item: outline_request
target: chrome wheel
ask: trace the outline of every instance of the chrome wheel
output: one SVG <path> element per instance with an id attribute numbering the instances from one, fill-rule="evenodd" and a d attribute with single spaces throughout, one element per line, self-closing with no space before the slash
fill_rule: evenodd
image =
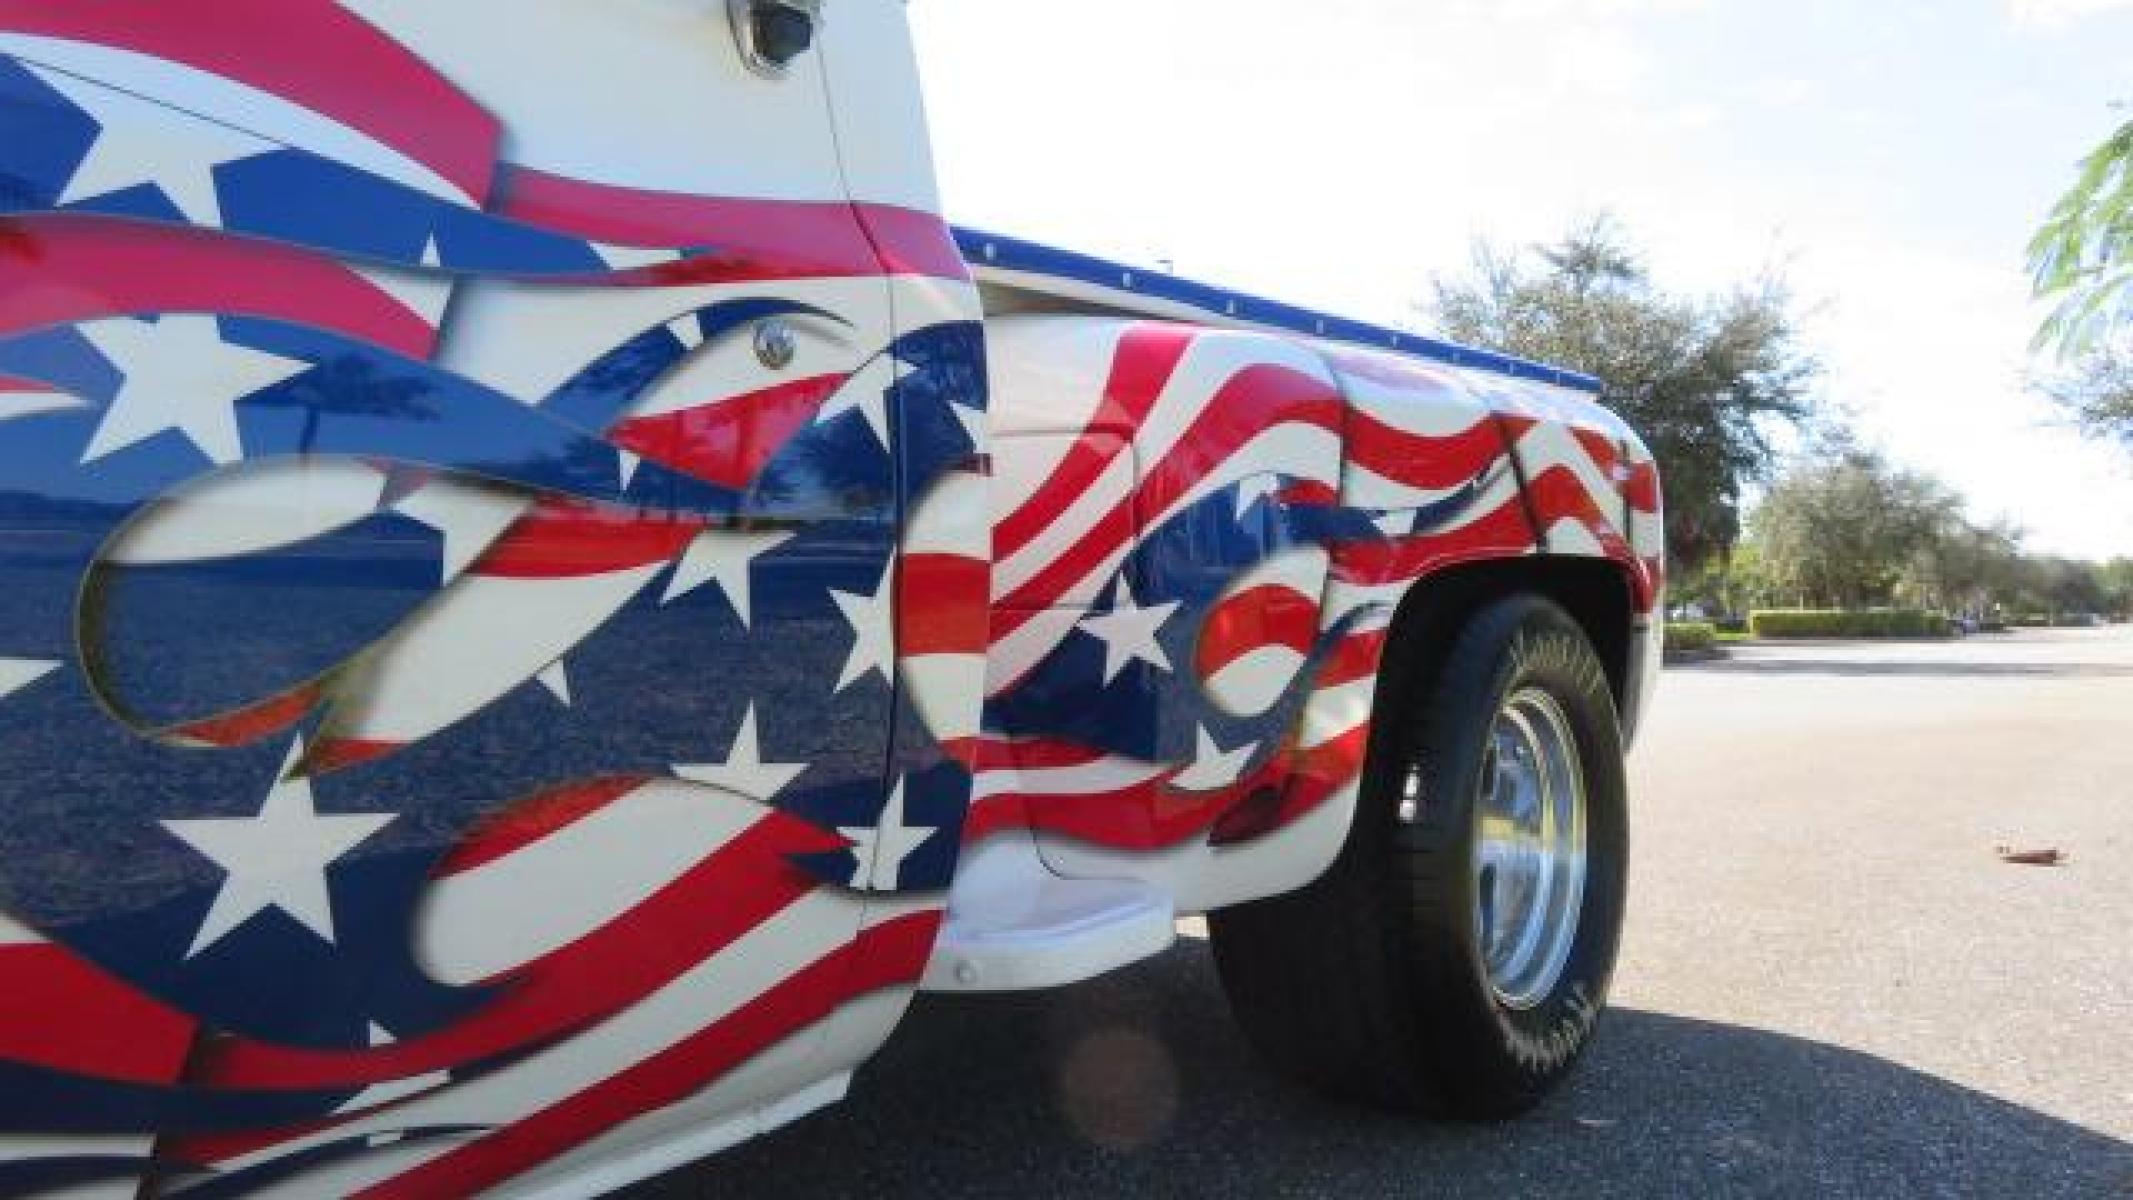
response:
<path id="1" fill-rule="evenodd" d="M 1524 688 L 1508 697 L 1492 724 L 1482 766 L 1473 844 L 1477 934 L 1492 990 L 1503 1004 L 1520 1010 L 1536 1007 L 1554 990 L 1576 938 L 1586 874 L 1586 802 L 1584 778 L 1571 725 L 1560 703 L 1543 689 Z"/>

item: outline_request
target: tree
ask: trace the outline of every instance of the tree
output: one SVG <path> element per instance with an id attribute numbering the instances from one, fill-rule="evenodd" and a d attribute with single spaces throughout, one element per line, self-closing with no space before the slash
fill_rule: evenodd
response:
<path id="1" fill-rule="evenodd" d="M 2122 620 L 2133 619 L 2133 558 L 2119 557 L 2097 566 L 2099 587 L 2105 601 L 2105 611 Z"/>
<path id="2" fill-rule="evenodd" d="M 1956 511 L 1944 513 L 1942 521 L 1921 549 L 1902 589 L 1920 606 L 1984 617 L 2013 601 L 2024 571 L 2020 530 L 2002 521 L 1980 526 Z"/>
<path id="3" fill-rule="evenodd" d="M 2028 559 L 2019 593 L 2019 606 L 2024 612 L 2044 614 L 2055 623 L 2065 616 L 2101 612 L 2109 606 L 2104 587 L 2094 564 L 2056 557 Z"/>
<path id="4" fill-rule="evenodd" d="M 2037 348 L 2055 350 L 2067 369 L 2046 383 L 2045 390 L 2087 434 L 2118 438 L 2133 448 L 2133 319 L 2133 121 L 2127 121 L 2081 163 L 2075 182 L 2031 241 L 2028 255 L 2037 296 L 2057 302 L 2037 336 Z"/>
<path id="5" fill-rule="evenodd" d="M 1800 465 L 1774 484 L 1752 518 L 1754 537 L 1768 572 L 1780 589 L 1805 606 L 1858 608 L 1892 602 L 1909 574 L 1912 578 L 1951 521 L 1960 517 L 1960 500 L 1936 479 L 1893 468 L 1877 453 L 1841 436 L 1814 458 Z M 1936 574 L 1924 584 L 1936 605 L 1947 586 L 1936 565 Z"/>
<path id="6" fill-rule="evenodd" d="M 1650 446 L 1665 477 L 1668 511 L 1668 550 L 1676 572 L 1690 572 L 1730 551 L 1740 536 L 1742 495 L 1747 485 L 1767 478 L 1774 455 L 1767 437 L 1771 423 L 1802 423 L 1812 412 L 1807 389 L 1818 367 L 1799 345 L 1787 291 L 1776 277 L 1753 281 L 1720 298 L 1674 296 L 1657 288 L 1617 229 L 1602 217 L 1573 229 L 1558 244 L 1517 255 L 1480 245 L 1470 276 L 1436 281 L 1430 314 L 1448 337 L 1594 374 L 1603 382 L 1603 401 L 1629 421 Z"/>
<path id="7" fill-rule="evenodd" d="M 2039 345 L 2077 354 L 2096 346 L 2103 337 L 2133 321 L 2133 121 L 2127 121 L 2081 162 L 2075 184 L 2060 200 L 2029 246 L 2030 267 L 2038 296 L 2058 301 L 2038 336 Z"/>
<path id="8" fill-rule="evenodd" d="M 2047 379 L 2042 388 L 2086 435 L 2101 438 L 2116 438 L 2133 450 L 2133 345 L 2115 344 L 2096 347 L 2082 355 L 2070 368 Z"/>

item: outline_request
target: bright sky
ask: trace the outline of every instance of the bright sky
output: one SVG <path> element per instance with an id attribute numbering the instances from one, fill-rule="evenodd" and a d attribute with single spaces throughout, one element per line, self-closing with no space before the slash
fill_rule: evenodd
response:
<path id="1" fill-rule="evenodd" d="M 2133 100 L 2133 0 L 928 0 L 911 0 L 950 219 L 1148 265 L 1170 259 L 1181 274 L 1389 324 L 1412 325 L 1433 273 L 1463 268 L 1476 236 L 1514 245 L 1550 240 L 1580 215 L 1606 208 L 1621 218 L 1664 286 L 1708 291 L 1781 263 L 1809 311 L 1809 337 L 1829 367 L 1824 389 L 1900 462 L 1935 472 L 1970 495 L 1976 516 L 2010 515 L 2028 529 L 2033 550 L 2087 556 L 2133 554 L 2133 458 L 2052 427 L 2050 411 L 2021 387 L 2034 325 L 2021 252 L 2031 231 L 2071 179 L 2073 163 L 2124 117 L 2110 103 Z"/>

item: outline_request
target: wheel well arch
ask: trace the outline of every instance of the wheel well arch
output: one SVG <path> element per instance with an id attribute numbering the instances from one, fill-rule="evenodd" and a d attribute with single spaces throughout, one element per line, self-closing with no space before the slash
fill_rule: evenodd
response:
<path id="1" fill-rule="evenodd" d="M 1633 704 L 1634 610 L 1630 575 L 1621 565 L 1602 558 L 1543 555 L 1475 561 L 1447 568 L 1422 577 L 1403 596 L 1394 616 L 1391 641 L 1381 669 L 1426 679 L 1449 646 L 1455 631 L 1480 609 L 1495 600 L 1519 591 L 1543 595 L 1562 607 L 1582 628 L 1604 667 L 1618 714 L 1628 714 Z"/>

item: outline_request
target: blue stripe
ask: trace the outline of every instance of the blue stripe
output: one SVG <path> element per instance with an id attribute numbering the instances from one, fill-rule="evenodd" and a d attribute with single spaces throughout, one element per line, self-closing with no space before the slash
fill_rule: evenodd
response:
<path id="1" fill-rule="evenodd" d="M 1194 282 L 1157 271 L 1139 270 L 1120 263 L 959 226 L 953 231 L 963 256 L 975 266 L 1052 276 L 1119 292 L 1181 304 L 1205 312 L 1212 321 L 1263 326 L 1456 366 L 1474 368 L 1597 394 L 1603 383 L 1595 377 L 1529 360 L 1478 349 Z"/>

